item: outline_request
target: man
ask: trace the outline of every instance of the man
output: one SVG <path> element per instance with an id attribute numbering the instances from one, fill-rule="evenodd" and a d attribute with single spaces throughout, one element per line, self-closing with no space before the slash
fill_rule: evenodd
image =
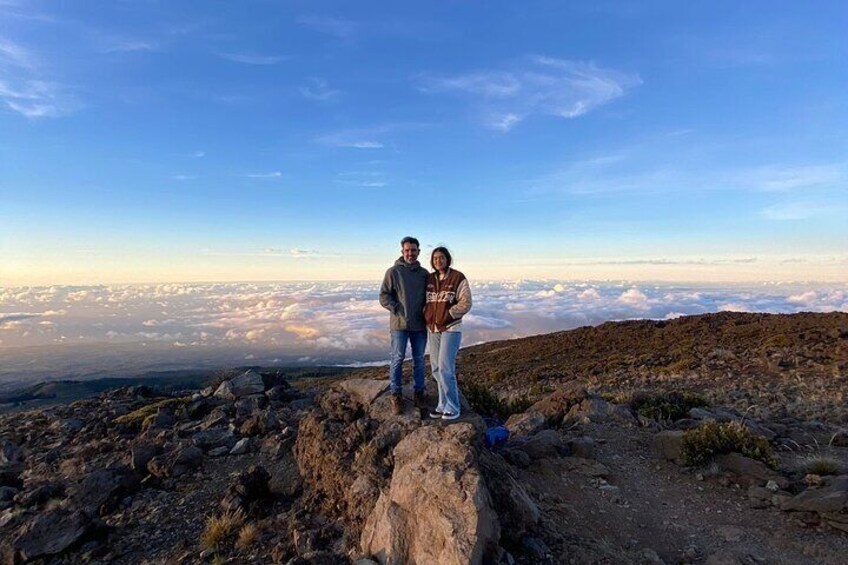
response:
<path id="1" fill-rule="evenodd" d="M 415 237 L 406 236 L 401 242 L 401 256 L 385 273 L 380 292 L 380 304 L 390 312 L 391 353 L 390 374 L 393 414 L 401 414 L 403 410 L 402 385 L 402 365 L 406 356 L 407 343 L 411 344 L 413 363 L 414 399 L 416 405 L 420 407 L 425 405 L 425 373 L 424 358 L 427 335 L 423 313 L 426 297 L 426 283 L 429 272 L 419 264 L 418 258 L 420 251 L 419 241 Z"/>

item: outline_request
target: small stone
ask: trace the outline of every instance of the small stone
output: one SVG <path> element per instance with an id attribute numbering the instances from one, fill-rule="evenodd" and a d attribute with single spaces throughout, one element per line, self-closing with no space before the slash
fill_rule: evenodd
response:
<path id="1" fill-rule="evenodd" d="M 766 489 L 767 489 L 773 493 L 775 493 L 780 490 L 780 486 L 773 480 L 769 480 L 766 485 Z"/>
<path id="2" fill-rule="evenodd" d="M 251 447 L 251 443 L 250 438 L 243 438 L 237 442 L 230 452 L 231 455 L 240 455 L 245 454 L 249 452 Z"/>

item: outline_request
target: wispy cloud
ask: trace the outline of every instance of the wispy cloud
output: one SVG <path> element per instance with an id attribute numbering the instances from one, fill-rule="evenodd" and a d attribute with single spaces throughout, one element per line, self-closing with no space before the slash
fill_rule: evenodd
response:
<path id="1" fill-rule="evenodd" d="M 265 255 L 290 257 L 295 259 L 312 258 L 316 258 L 323 255 L 318 252 L 313 250 L 307 250 L 299 248 L 282 249 L 276 248 L 267 248 L 263 251 Z"/>
<path id="2" fill-rule="evenodd" d="M 789 202 L 772 205 L 762 210 L 762 215 L 768 219 L 773 220 L 804 220 L 823 215 L 824 215 L 834 210 L 832 208 L 821 204 L 810 202 Z"/>
<path id="3" fill-rule="evenodd" d="M 24 116 L 31 119 L 40 118 L 56 117 L 68 114 L 77 109 L 79 105 L 75 102 L 74 98 L 67 94 L 62 86 L 57 83 L 39 80 L 23 80 L 14 85 L 0 80 L 0 98 L 7 108 Z"/>
<path id="4" fill-rule="evenodd" d="M 388 185 L 384 173 L 380 171 L 352 171 L 350 172 L 344 172 L 337 174 L 335 182 L 340 184 L 370 188 L 382 188 Z"/>
<path id="5" fill-rule="evenodd" d="M 276 179 L 282 177 L 282 173 L 279 171 L 275 171 L 267 173 L 249 173 L 245 176 L 252 179 Z"/>
<path id="6" fill-rule="evenodd" d="M 274 65 L 288 59 L 286 56 L 272 55 L 263 55 L 251 53 L 220 53 L 220 57 L 229 61 L 239 63 L 251 65 Z"/>
<path id="7" fill-rule="evenodd" d="M 319 143 L 333 147 L 344 147 L 362 149 L 379 149 L 384 147 L 383 143 L 374 139 L 370 139 L 357 136 L 355 132 L 340 132 L 319 137 L 315 140 Z"/>
<path id="8" fill-rule="evenodd" d="M 379 149 L 384 147 L 388 144 L 384 139 L 391 134 L 403 131 L 420 129 L 430 127 L 431 124 L 420 122 L 396 122 L 387 123 L 365 128 L 340 130 L 317 137 L 314 141 L 321 144 L 333 147 L 345 147 L 361 149 Z"/>
<path id="9" fill-rule="evenodd" d="M 314 16 L 302 16 L 297 18 L 297 23 L 312 30 L 332 36 L 341 39 L 350 39 L 354 37 L 359 29 L 359 25 L 355 22 L 348 20 L 338 18 Z"/>
<path id="10" fill-rule="evenodd" d="M 35 61 L 34 57 L 28 50 L 17 44 L 7 40 L 0 38 L 0 64 L 19 67 L 24 69 L 35 70 Z"/>
<path id="11" fill-rule="evenodd" d="M 5 39 L 0 39 L 0 105 L 31 119 L 62 116 L 75 110 L 80 106 L 73 96 L 68 93 L 65 87 L 54 81 L 45 80 L 36 56 L 29 50 L 18 44 Z"/>
<path id="12" fill-rule="evenodd" d="M 161 46 L 158 42 L 149 40 L 133 39 L 111 39 L 102 49 L 104 53 L 120 53 L 143 52 L 151 52 L 159 50 Z"/>
<path id="13" fill-rule="evenodd" d="M 823 164 L 792 166 L 766 166 L 741 174 L 739 179 L 748 183 L 753 187 L 765 191 L 790 191 L 798 189 L 815 187 L 848 188 L 848 166 L 844 163 Z"/>
<path id="14" fill-rule="evenodd" d="M 433 74 L 422 74 L 417 79 L 420 90 L 427 93 L 457 93 L 471 97 L 484 127 L 506 132 L 531 115 L 548 115 L 563 118 L 574 118 L 585 114 L 624 95 L 630 89 L 642 83 L 641 79 L 635 74 L 597 67 L 594 63 L 565 60 L 542 56 L 530 56 L 523 59 L 505 69 L 487 70 L 449 76 Z"/>
<path id="15" fill-rule="evenodd" d="M 308 85 L 300 87 L 299 92 L 306 98 L 312 100 L 324 102 L 335 98 L 342 93 L 341 91 L 330 88 L 327 81 L 321 78 L 315 77 L 308 79 L 309 83 Z"/>
<path id="16" fill-rule="evenodd" d="M 184 181 L 193 180 L 197 178 L 195 175 L 177 174 L 172 176 L 173 179 L 179 181 Z"/>

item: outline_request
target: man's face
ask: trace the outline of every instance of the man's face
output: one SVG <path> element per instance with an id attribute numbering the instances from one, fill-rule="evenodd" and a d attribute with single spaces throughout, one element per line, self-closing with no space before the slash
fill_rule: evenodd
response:
<path id="1" fill-rule="evenodd" d="M 418 258 L 419 254 L 419 250 L 418 246 L 412 243 L 404 243 L 402 247 L 402 255 L 405 262 L 409 264 L 414 263 Z"/>

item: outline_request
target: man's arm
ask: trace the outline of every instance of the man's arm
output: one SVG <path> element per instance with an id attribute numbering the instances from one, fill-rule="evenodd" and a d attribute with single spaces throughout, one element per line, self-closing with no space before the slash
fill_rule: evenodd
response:
<path id="1" fill-rule="evenodd" d="M 392 276 L 392 268 L 386 271 L 380 290 L 379 301 L 381 305 L 392 313 L 397 314 L 399 305 L 393 283 Z"/>
<path id="2" fill-rule="evenodd" d="M 457 320 L 470 311 L 472 304 L 471 291 L 467 279 L 463 279 L 459 285 L 456 294 L 456 304 L 449 309 L 450 316 Z"/>

